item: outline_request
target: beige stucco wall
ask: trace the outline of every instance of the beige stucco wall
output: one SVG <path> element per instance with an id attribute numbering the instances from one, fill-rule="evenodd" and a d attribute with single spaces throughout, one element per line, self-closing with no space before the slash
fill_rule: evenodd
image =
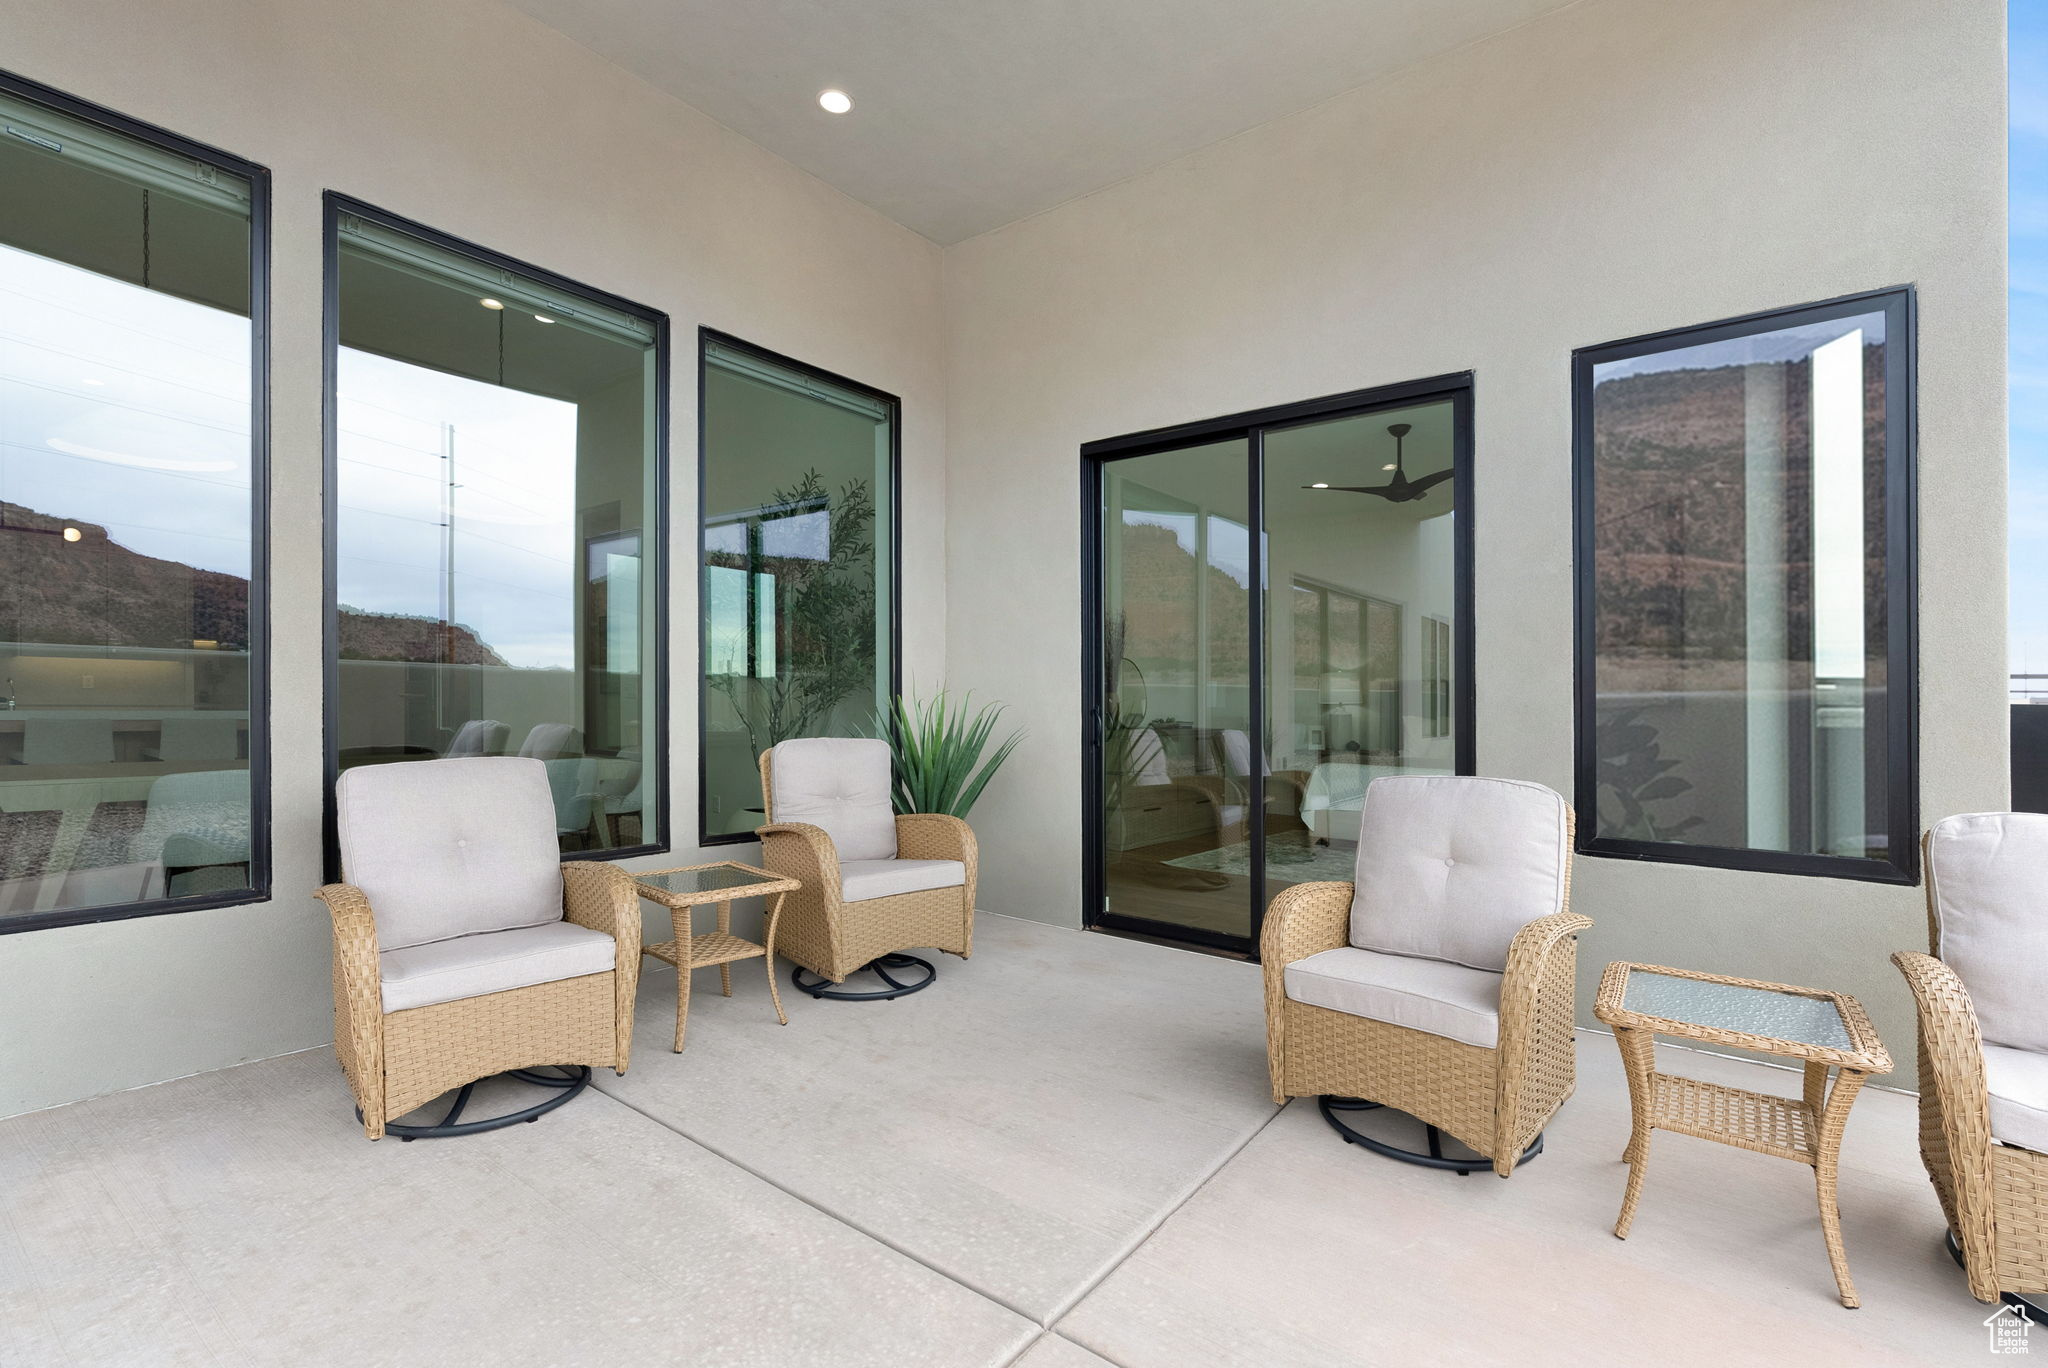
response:
<path id="1" fill-rule="evenodd" d="M 331 1036 L 326 918 L 309 895 L 320 879 L 320 194 L 332 188 L 668 312 L 674 328 L 672 528 L 671 792 L 678 851 L 693 854 L 696 826 L 695 331 L 707 324 L 898 394 L 903 400 L 906 668 L 925 678 L 942 672 L 944 479 L 939 250 L 546 28 L 488 0 L 188 0 L 11 0 L 0 8 L 0 66 L 260 162 L 274 172 L 273 672 L 275 900 L 264 904 L 0 937 L 0 1115 L 321 1044 Z"/>
<path id="2" fill-rule="evenodd" d="M 1540 780 L 1569 793 L 1572 773 L 1569 358 L 1575 347 L 1903 282 L 1918 286 L 1923 818 L 2005 804 L 2004 6 L 1992 0 L 1590 0 L 947 252 L 950 361 L 949 682 L 1006 700 L 1033 735 L 978 811 L 985 907 L 1073 925 L 1081 914 L 1079 444 L 1100 437 L 1466 368 L 1476 372 L 1477 738 L 1481 772 Z M 1587 993 L 1607 959 L 1632 958 L 1833 987 L 1861 995 L 1897 1057 L 1911 1061 L 1911 1008 L 1886 953 L 1924 943 L 1920 890 L 1582 858 L 1575 902 L 1599 924 L 1583 941 Z"/>

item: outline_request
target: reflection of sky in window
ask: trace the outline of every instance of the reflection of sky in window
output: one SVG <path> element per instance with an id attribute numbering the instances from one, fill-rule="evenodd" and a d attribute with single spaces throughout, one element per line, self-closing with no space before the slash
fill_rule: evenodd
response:
<path id="1" fill-rule="evenodd" d="M 2009 383 L 2010 387 L 2009 572 L 2010 668 L 2013 673 L 2048 673 L 2048 4 L 2012 4 L 2009 11 Z"/>
<path id="2" fill-rule="evenodd" d="M 764 520 L 761 525 L 762 552 L 765 556 L 825 560 L 830 557 L 829 514 L 826 510 L 775 517 Z"/>
<path id="3" fill-rule="evenodd" d="M 576 405 L 343 347 L 339 357 L 339 602 L 359 611 L 439 619 L 446 594 L 453 593 L 453 617 L 514 667 L 574 667 Z M 447 575 L 444 511 L 452 503 L 454 576 Z"/>
<path id="4" fill-rule="evenodd" d="M 1860 329 L 1865 345 L 1881 344 L 1885 337 L 1885 316 L 1880 312 L 1697 345 L 1604 363 L 1594 366 L 1596 384 L 1635 375 L 1691 369 L 1704 369 L 1735 365 L 1779 363 L 1804 359 L 1818 347 Z"/>
<path id="5" fill-rule="evenodd" d="M 244 577 L 249 574 L 250 336 L 247 318 L 150 290 L 0 244 L 0 499 L 53 517 L 105 526 L 112 541 L 140 554 Z"/>

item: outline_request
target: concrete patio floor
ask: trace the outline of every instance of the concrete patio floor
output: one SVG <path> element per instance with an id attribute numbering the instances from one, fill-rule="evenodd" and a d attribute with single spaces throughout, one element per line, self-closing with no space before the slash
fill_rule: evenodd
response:
<path id="1" fill-rule="evenodd" d="M 1955 1363 L 1985 1353 L 1984 1315 L 1939 1247 L 1940 1213 L 1915 1155 L 1913 1099 L 1870 1090 L 1857 1103 L 1844 1151 L 1843 1226 L 1864 1309 L 1835 1303 L 1806 1168 L 1660 1133 L 1633 1236 L 1612 1239 L 1629 1113 L 1613 1041 L 1582 1034 L 1580 1091 L 1550 1129 L 1547 1152 L 1509 1180 L 1416 1170 L 1340 1144 L 1306 1102 L 1275 1111 L 1266 1094 L 1258 969 L 1242 963 L 984 914 L 971 963 L 942 958 L 937 987 L 893 1004 L 820 1003 L 784 988 L 791 1025 L 775 1025 L 758 962 L 736 966 L 733 999 L 699 974 L 687 1054 L 669 1053 L 675 979 L 653 965 L 644 977 L 633 1067 L 533 1125 L 435 1143 L 364 1142 L 330 1053 L 310 1052 L 0 1121 L 0 1363 L 25 1365 L 630 1364 L 1100 1368 L 1402 1364 Z M 1796 1074 L 1667 1050 L 1665 1068 L 1796 1093 Z"/>

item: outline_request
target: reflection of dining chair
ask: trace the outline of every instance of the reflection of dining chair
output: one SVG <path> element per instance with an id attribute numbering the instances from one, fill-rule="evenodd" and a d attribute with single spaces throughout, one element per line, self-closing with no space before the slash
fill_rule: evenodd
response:
<path id="1" fill-rule="evenodd" d="M 24 726 L 22 762 L 28 765 L 63 765 L 70 766 L 111 764 L 115 758 L 113 719 L 85 718 L 30 718 Z"/>
<path id="2" fill-rule="evenodd" d="M 580 757 L 566 757 L 543 760 L 555 812 L 558 838 L 565 849 L 581 849 L 590 847 L 597 802 L 597 776 L 593 761 Z"/>
<path id="3" fill-rule="evenodd" d="M 519 756 L 549 761 L 565 757 L 580 756 L 583 752 L 582 738 L 578 729 L 568 724 L 551 722 L 534 725 L 518 750 Z"/>
<path id="4" fill-rule="evenodd" d="M 217 716 L 167 717 L 161 720 L 159 745 L 150 758 L 167 762 L 195 762 L 234 761 L 241 757 L 241 731 L 246 721 L 243 714 L 226 714 Z"/>
<path id="5" fill-rule="evenodd" d="M 1179 781 L 1197 794 L 1208 807 L 1213 824 L 1215 849 L 1247 841 L 1253 782 L 1263 784 L 1267 817 L 1292 817 L 1299 813 L 1309 774 L 1296 770 L 1274 772 L 1267 754 L 1259 752 L 1260 778 L 1255 782 L 1252 775 L 1253 748 L 1246 732 L 1239 729 L 1221 729 L 1201 748 L 1199 772 Z"/>
<path id="6" fill-rule="evenodd" d="M 642 815 L 644 804 L 644 771 L 639 759 L 623 757 L 592 760 L 596 776 L 594 790 L 597 800 L 598 829 L 601 840 L 608 848 L 640 843 L 643 838 Z M 632 838 L 628 841 L 626 829 L 628 818 L 633 824 Z"/>
<path id="7" fill-rule="evenodd" d="M 509 739 L 510 727 L 506 724 L 495 720 L 475 719 L 462 723 L 443 754 L 443 758 L 467 758 L 502 754 Z"/>
<path id="8" fill-rule="evenodd" d="M 180 871 L 211 866 L 246 865 L 250 858 L 250 774 L 245 768 L 170 774 L 155 780 L 149 788 L 147 814 L 128 851 L 131 861 L 161 863 L 170 879 Z"/>

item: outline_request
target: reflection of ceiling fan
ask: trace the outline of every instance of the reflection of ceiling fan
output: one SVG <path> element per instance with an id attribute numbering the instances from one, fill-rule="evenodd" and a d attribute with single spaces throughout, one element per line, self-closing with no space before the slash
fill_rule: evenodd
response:
<path id="1" fill-rule="evenodd" d="M 1409 423 L 1394 423 L 1386 429 L 1396 440 L 1397 456 L 1390 482 L 1381 486 L 1368 487 L 1313 485 L 1304 488 L 1325 489 L 1375 495 L 1396 503 L 1414 501 L 1423 497 L 1435 486 L 1453 477 L 1454 469 L 1444 469 L 1411 481 L 1405 474 L 1402 447 L 1403 439 L 1413 429 Z"/>

